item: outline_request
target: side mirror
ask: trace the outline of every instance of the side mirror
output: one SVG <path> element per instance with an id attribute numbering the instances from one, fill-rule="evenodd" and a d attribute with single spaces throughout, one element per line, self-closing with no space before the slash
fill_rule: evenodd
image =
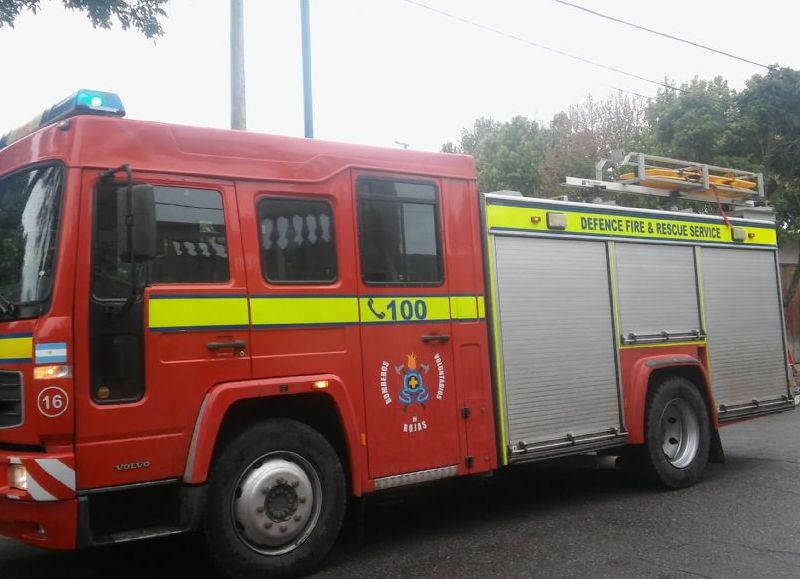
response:
<path id="1" fill-rule="evenodd" d="M 153 187 L 149 185 L 134 185 L 129 192 L 127 187 L 119 188 L 120 194 L 117 205 L 120 259 L 125 262 L 140 262 L 153 260 L 157 255 L 155 200 Z"/>

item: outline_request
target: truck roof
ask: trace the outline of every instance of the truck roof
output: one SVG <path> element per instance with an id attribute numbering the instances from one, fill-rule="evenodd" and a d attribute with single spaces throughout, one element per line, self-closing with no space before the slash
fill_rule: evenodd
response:
<path id="1" fill-rule="evenodd" d="M 370 169 L 387 172 L 475 180 L 474 160 L 468 155 L 423 152 L 265 134 L 245 131 L 205 128 L 121 118 L 85 115 L 77 116 L 42 128 L 0 150 L 0 174 L 34 162 L 57 159 L 69 165 L 105 169 L 127 163 L 135 170 L 177 174 L 200 175 L 229 179 L 268 180 L 307 182 L 321 182 L 348 168 Z"/>

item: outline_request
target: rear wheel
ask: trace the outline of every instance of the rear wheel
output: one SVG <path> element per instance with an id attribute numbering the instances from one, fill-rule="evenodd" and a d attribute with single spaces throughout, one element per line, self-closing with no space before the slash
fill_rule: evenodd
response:
<path id="1" fill-rule="evenodd" d="M 345 509 L 346 495 L 344 474 L 336 452 L 322 435 L 306 425 L 292 420 L 276 419 L 251 427 L 232 441 L 220 455 L 209 478 L 209 491 L 203 530 L 208 549 L 221 571 L 230 576 L 243 578 L 294 575 L 309 571 L 323 559 L 338 535 Z"/>
<path id="2" fill-rule="evenodd" d="M 686 379 L 678 377 L 671 377 L 658 384 L 648 401 L 645 420 L 646 439 L 643 465 L 650 478 L 660 485 L 674 489 L 690 486 L 699 480 L 707 464 L 710 446 L 710 430 L 708 414 L 705 402 L 696 387 Z"/>

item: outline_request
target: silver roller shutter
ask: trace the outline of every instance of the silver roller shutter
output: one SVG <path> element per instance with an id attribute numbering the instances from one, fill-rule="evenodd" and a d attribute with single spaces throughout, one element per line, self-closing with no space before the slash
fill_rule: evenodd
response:
<path id="1" fill-rule="evenodd" d="M 659 334 L 663 331 L 673 335 L 687 334 L 701 329 L 699 312 L 693 247 L 634 243 L 617 243 L 615 249 L 619 309 L 621 333 L 626 336 L 632 333 L 638 336 Z"/>
<path id="2" fill-rule="evenodd" d="M 717 405 L 733 406 L 758 401 L 775 400 L 787 394 L 785 356 L 781 325 L 782 321 L 777 286 L 776 257 L 773 251 L 750 251 L 703 247 L 701 263 L 712 387 Z"/>
<path id="3" fill-rule="evenodd" d="M 513 444 L 561 439 L 569 434 L 577 436 L 621 429 L 606 246 L 603 242 L 532 238 L 496 237 L 495 242 L 495 260 L 502 368 L 506 408 L 508 443 Z"/>

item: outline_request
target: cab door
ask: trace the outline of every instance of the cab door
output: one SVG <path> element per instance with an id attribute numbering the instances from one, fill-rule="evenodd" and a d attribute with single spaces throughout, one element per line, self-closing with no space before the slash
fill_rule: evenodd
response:
<path id="1" fill-rule="evenodd" d="M 354 178 L 359 241 L 359 304 L 361 327 L 369 474 L 372 479 L 433 469 L 448 469 L 441 474 L 455 474 L 459 463 L 459 434 L 460 422 L 455 385 L 452 380 L 453 356 L 448 286 L 444 263 L 439 181 L 400 176 L 390 178 L 356 174 Z"/>
<path id="2" fill-rule="evenodd" d="M 76 389 L 76 458 L 87 467 L 79 470 L 78 489 L 96 488 L 181 477 L 194 425 L 205 393 L 218 382 L 250 378 L 249 319 L 239 223 L 233 184 L 225 181 L 133 173 L 134 182 L 152 185 L 154 190 L 158 257 L 139 266 L 137 299 L 129 301 L 132 290 L 130 264 L 121 260 L 119 241 L 125 229 L 123 205 L 127 186 L 121 181 L 105 182 L 89 174 L 84 185 L 85 200 L 81 222 L 81 244 L 86 250 L 78 253 L 76 316 L 76 347 L 75 380 L 81 387 Z"/>

